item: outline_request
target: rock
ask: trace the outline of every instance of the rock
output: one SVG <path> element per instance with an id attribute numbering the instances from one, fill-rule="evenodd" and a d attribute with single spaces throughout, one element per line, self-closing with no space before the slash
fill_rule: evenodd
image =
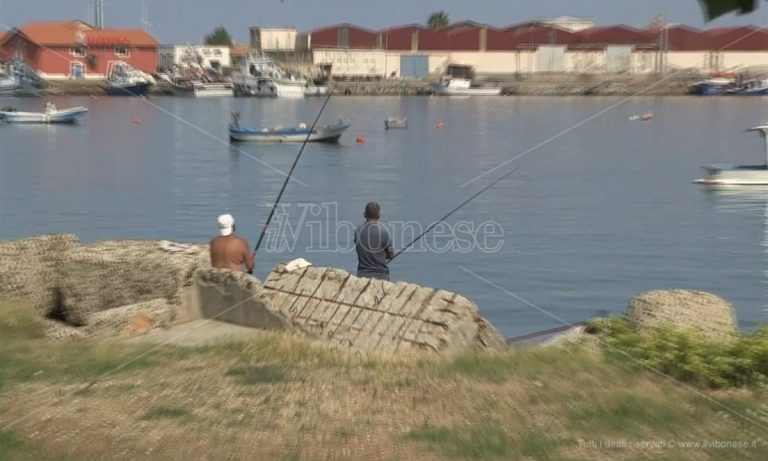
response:
<path id="1" fill-rule="evenodd" d="M 61 322 L 54 321 L 47 319 L 42 320 L 44 324 L 45 338 L 53 340 L 62 340 L 81 339 L 86 337 L 85 333 L 81 330 Z"/>
<path id="2" fill-rule="evenodd" d="M 633 328 L 640 330 L 655 326 L 668 325 L 678 329 L 697 332 L 711 339 L 728 339 L 737 333 L 737 323 L 735 314 L 730 304 L 722 298 L 713 294 L 701 291 L 687 290 L 657 290 L 643 293 L 631 299 L 627 315 L 628 319 Z"/>
<path id="3" fill-rule="evenodd" d="M 64 254 L 68 250 L 77 246 L 78 240 L 76 236 L 71 234 L 56 234 L 52 235 L 44 235 L 4 242 L 0 242 L 0 301 L 17 301 L 36 310 L 43 317 L 48 316 L 59 305 L 60 297 L 58 289 L 60 281 L 60 264 Z"/>
<path id="4" fill-rule="evenodd" d="M 61 292 L 64 315 L 69 324 L 84 325 L 92 313 L 162 297 L 170 303 L 180 303 L 180 292 L 183 287 L 191 285 L 194 270 L 211 265 L 207 245 L 197 245 L 196 251 L 172 252 L 162 248 L 160 242 L 137 240 L 117 240 L 99 242 L 78 247 L 68 250 L 62 262 Z"/>
<path id="5" fill-rule="evenodd" d="M 157 327 L 169 327 L 175 315 L 175 306 L 171 304 L 164 297 L 132 304 L 102 311 L 88 315 L 84 325 L 81 329 L 87 337 L 111 337 L 121 335 L 130 335 L 143 333 Z"/>
<path id="6" fill-rule="evenodd" d="M 443 354 L 474 349 L 499 349 L 504 347 L 504 339 L 493 326 L 480 316 L 476 305 L 462 295 L 402 282 L 393 282 L 357 277 L 339 269 L 309 266 L 299 270 L 287 271 L 285 265 L 279 265 L 266 279 L 264 287 L 273 305 L 297 326 L 311 335 L 345 348 L 386 353 L 395 353 L 416 350 Z"/>

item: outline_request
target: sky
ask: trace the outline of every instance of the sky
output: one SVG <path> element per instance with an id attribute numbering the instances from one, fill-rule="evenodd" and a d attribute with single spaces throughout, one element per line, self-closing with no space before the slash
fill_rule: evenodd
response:
<path id="1" fill-rule="evenodd" d="M 105 25 L 109 27 L 142 27 L 142 4 L 146 3 L 149 23 L 148 30 L 162 43 L 198 43 L 217 26 L 224 26 L 238 42 L 247 42 L 250 26 L 296 26 L 301 32 L 324 26 L 347 22 L 373 29 L 396 25 L 425 22 L 430 13 L 437 10 L 445 10 L 453 22 L 466 19 L 495 26 L 503 26 L 533 19 L 566 15 L 595 18 L 600 25 L 623 24 L 634 26 L 645 26 L 666 7 L 669 22 L 686 24 L 696 27 L 714 27 L 751 24 L 768 26 L 768 2 L 756 12 L 745 16 L 731 15 L 706 23 L 696 0 L 383 0 L 104 0 Z M 34 21 L 77 19 L 93 22 L 93 0 L 0 0 L 0 27 L 6 29 Z"/>

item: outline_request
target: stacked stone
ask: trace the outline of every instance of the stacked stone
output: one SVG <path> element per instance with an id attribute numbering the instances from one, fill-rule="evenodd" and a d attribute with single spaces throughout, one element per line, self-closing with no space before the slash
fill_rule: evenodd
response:
<path id="1" fill-rule="evenodd" d="M 730 339 L 737 333 L 737 322 L 733 308 L 726 300 L 713 294 L 701 291 L 679 290 L 659 290 L 645 292 L 631 299 L 627 315 L 628 320 L 633 327 L 639 330 L 657 326 L 668 325 L 677 329 L 691 331 L 712 339 Z"/>
<path id="2" fill-rule="evenodd" d="M 62 262 L 61 291 L 64 315 L 68 323 L 76 325 L 87 325 L 89 316 L 98 312 L 158 298 L 162 298 L 173 304 L 178 304 L 180 289 L 191 284 L 195 269 L 211 265 L 206 245 L 197 245 L 184 252 L 170 252 L 161 248 L 160 242 L 140 240 L 115 240 L 83 245 L 68 251 Z"/>
<path id="3" fill-rule="evenodd" d="M 158 298 L 152 300 L 114 308 L 92 314 L 87 317 L 87 325 L 81 329 L 84 335 L 90 337 L 110 337 L 140 333 L 156 327 L 169 327 L 174 319 L 175 308 L 165 298 Z M 137 321 L 144 324 L 136 326 Z"/>
<path id="4" fill-rule="evenodd" d="M 279 265 L 268 277 L 264 284 L 275 308 L 281 311 L 295 324 L 312 335 L 348 348 L 385 353 L 405 352 L 409 350 L 427 351 L 441 354 L 472 349 L 495 349 L 504 347 L 504 339 L 493 326 L 480 316 L 476 305 L 461 295 L 402 282 L 395 283 L 375 279 L 359 278 L 339 269 L 315 267 L 287 271 L 284 265 Z"/>
<path id="5" fill-rule="evenodd" d="M 37 236 L 13 241 L 0 242 L 0 302 L 7 301 L 17 302 L 35 309 L 41 316 L 45 317 L 58 307 L 60 299 L 58 289 L 60 282 L 59 266 L 66 251 L 78 246 L 78 238 L 72 234 L 54 234 Z"/>

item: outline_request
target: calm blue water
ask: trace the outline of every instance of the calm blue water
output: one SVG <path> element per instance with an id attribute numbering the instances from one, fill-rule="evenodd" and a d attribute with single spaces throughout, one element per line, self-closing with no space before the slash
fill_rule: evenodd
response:
<path id="1" fill-rule="evenodd" d="M 475 300 L 484 314 L 509 336 L 560 325 L 554 318 L 467 272 L 471 271 L 565 321 L 579 321 L 604 311 L 622 313 L 630 297 L 646 289 L 686 287 L 711 291 L 733 302 L 744 329 L 766 320 L 768 284 L 768 192 L 710 192 L 690 183 L 700 175 L 699 165 L 712 162 L 761 162 L 763 147 L 758 137 L 740 132 L 768 117 L 768 106 L 763 98 L 634 98 L 531 152 L 520 160 L 462 188 L 463 183 L 619 101 L 615 98 L 554 98 L 508 97 L 487 99 L 340 97 L 332 99 L 322 119 L 326 122 L 351 116 L 354 125 L 337 146 L 308 145 L 288 188 L 283 201 L 286 214 L 271 227 L 288 239 L 269 238 L 257 259 L 257 274 L 262 277 L 277 263 L 301 256 L 317 264 L 355 270 L 355 254 L 335 249 L 349 246 L 347 227 L 339 222 L 361 223 L 363 205 L 371 199 L 381 202 L 384 221 L 428 225 L 487 183 L 517 165 L 523 168 L 453 216 L 449 222 L 467 221 L 459 229 L 466 246 L 469 226 L 492 220 L 503 230 L 503 246 L 496 252 L 423 251 L 403 254 L 392 266 L 393 278 L 459 291 Z M 87 105 L 91 111 L 82 126 L 0 126 L 0 240 L 51 232 L 75 232 L 84 241 L 121 237 L 205 241 L 216 233 L 216 216 L 226 211 L 235 214 L 239 232 L 255 241 L 284 178 L 273 169 L 288 171 L 299 145 L 228 144 L 227 126 L 230 110 L 240 110 L 242 126 L 311 123 L 323 101 L 152 98 L 53 98 L 58 106 Z M 409 130 L 384 132 L 383 118 L 396 113 L 408 116 Z M 0 99 L 0 105 L 38 110 L 43 99 Z M 629 116 L 651 110 L 656 118 L 650 123 L 628 121 Z M 439 238 L 430 240 L 432 246 L 444 247 L 452 242 L 441 228 Z M 410 234 L 395 232 L 395 246 L 404 245 Z M 487 247 L 501 243 L 486 231 Z M 358 133 L 366 134 L 366 144 L 354 143 Z M 326 204 L 322 213 L 308 204 Z M 441 119 L 445 129 L 435 129 Z"/>

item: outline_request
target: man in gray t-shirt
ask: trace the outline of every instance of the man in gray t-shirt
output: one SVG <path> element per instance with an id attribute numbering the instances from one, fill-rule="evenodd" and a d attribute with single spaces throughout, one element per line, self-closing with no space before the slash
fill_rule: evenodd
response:
<path id="1" fill-rule="evenodd" d="M 386 261 L 394 256 L 394 251 L 389 233 L 383 224 L 379 223 L 380 215 L 380 205 L 375 202 L 370 202 L 365 207 L 364 215 L 366 222 L 355 231 L 355 241 L 358 260 L 357 276 L 389 280 L 389 270 Z"/>

